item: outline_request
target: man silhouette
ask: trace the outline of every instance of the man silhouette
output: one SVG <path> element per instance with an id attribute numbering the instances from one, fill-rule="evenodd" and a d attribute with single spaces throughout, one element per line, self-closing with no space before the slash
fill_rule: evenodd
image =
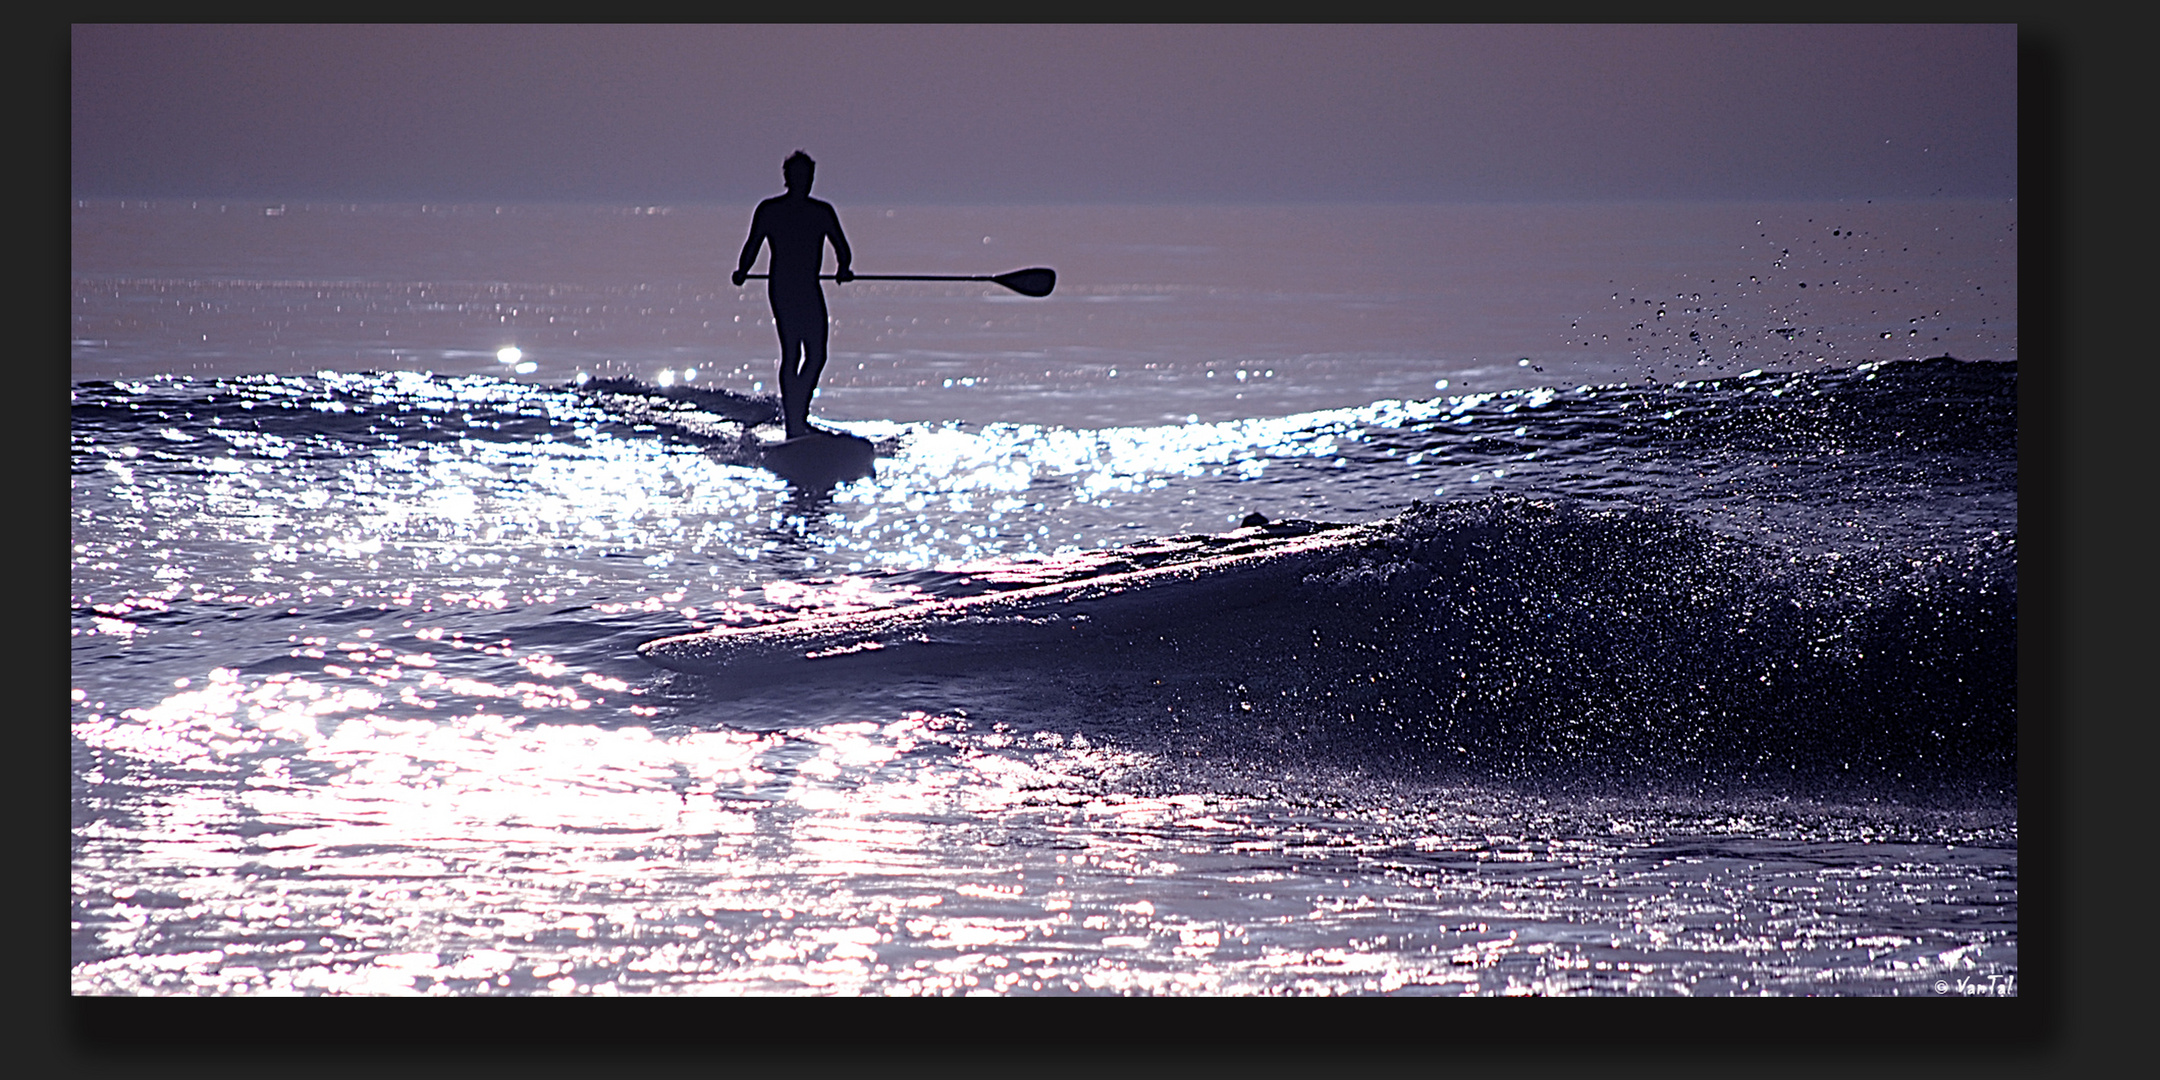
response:
<path id="1" fill-rule="evenodd" d="M 799 149 L 782 163 L 786 193 L 764 200 L 757 207 L 732 282 L 741 287 L 763 244 L 770 243 L 768 296 L 781 346 L 779 381 L 786 434 L 790 439 L 809 434 L 808 408 L 827 356 L 828 318 L 819 275 L 825 242 L 830 239 L 837 261 L 836 282 L 852 281 L 850 250 L 832 205 L 810 197 L 815 162 Z"/>

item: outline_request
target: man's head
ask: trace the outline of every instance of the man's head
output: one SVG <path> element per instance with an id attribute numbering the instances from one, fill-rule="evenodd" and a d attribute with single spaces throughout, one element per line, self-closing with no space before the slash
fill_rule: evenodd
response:
<path id="1" fill-rule="evenodd" d="M 805 153 L 799 149 L 783 161 L 782 169 L 784 181 L 788 192 L 807 194 L 812 185 L 815 162 Z"/>

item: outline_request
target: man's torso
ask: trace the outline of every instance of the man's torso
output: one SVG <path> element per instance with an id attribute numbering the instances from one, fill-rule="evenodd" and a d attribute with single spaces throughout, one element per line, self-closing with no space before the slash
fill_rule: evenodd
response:
<path id="1" fill-rule="evenodd" d="M 783 282 L 799 285 L 807 281 L 813 285 L 822 266 L 824 245 L 827 235 L 834 231 L 835 213 L 829 204 L 813 198 L 783 195 L 764 200 L 757 209 L 756 216 L 768 237 L 771 253 L 769 269 L 771 283 L 777 285 Z"/>

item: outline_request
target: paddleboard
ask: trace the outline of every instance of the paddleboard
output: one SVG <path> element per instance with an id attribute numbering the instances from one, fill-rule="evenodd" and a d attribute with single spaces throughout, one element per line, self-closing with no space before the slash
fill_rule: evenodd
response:
<path id="1" fill-rule="evenodd" d="M 820 488 L 875 475 L 875 448 L 868 439 L 848 434 L 815 430 L 809 433 L 774 443 L 761 443 L 758 448 L 758 464 L 800 487 Z"/>

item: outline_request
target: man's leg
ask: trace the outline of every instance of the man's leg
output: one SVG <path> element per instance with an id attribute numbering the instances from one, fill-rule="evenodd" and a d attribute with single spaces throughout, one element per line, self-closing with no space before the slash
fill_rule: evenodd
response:
<path id="1" fill-rule="evenodd" d="M 803 390 L 803 379 L 800 373 L 800 360 L 805 343 L 800 335 L 790 333 L 791 328 L 783 324 L 780 330 L 781 354 L 778 378 L 783 417 L 787 438 L 794 438 L 807 432 L 807 415 L 808 395 Z"/>
<path id="2" fill-rule="evenodd" d="M 782 358 L 779 374 L 782 406 L 788 437 L 792 438 L 809 432 L 808 415 L 809 405 L 826 360 L 826 321 L 821 312 L 815 319 L 791 319 L 780 324 Z"/>
<path id="3" fill-rule="evenodd" d="M 808 418 L 810 407 L 826 358 L 827 347 L 824 320 L 820 318 L 817 325 L 804 334 L 801 340 L 802 360 L 796 379 L 797 406 L 794 415 L 800 420 L 801 433 L 808 434 L 811 430 Z"/>
<path id="4" fill-rule="evenodd" d="M 789 438 L 809 433 L 808 414 L 810 402 L 826 359 L 828 319 L 822 294 L 813 281 L 807 291 L 800 293 L 784 290 L 772 292 L 772 308 L 782 347 L 780 382 L 783 411 Z"/>

